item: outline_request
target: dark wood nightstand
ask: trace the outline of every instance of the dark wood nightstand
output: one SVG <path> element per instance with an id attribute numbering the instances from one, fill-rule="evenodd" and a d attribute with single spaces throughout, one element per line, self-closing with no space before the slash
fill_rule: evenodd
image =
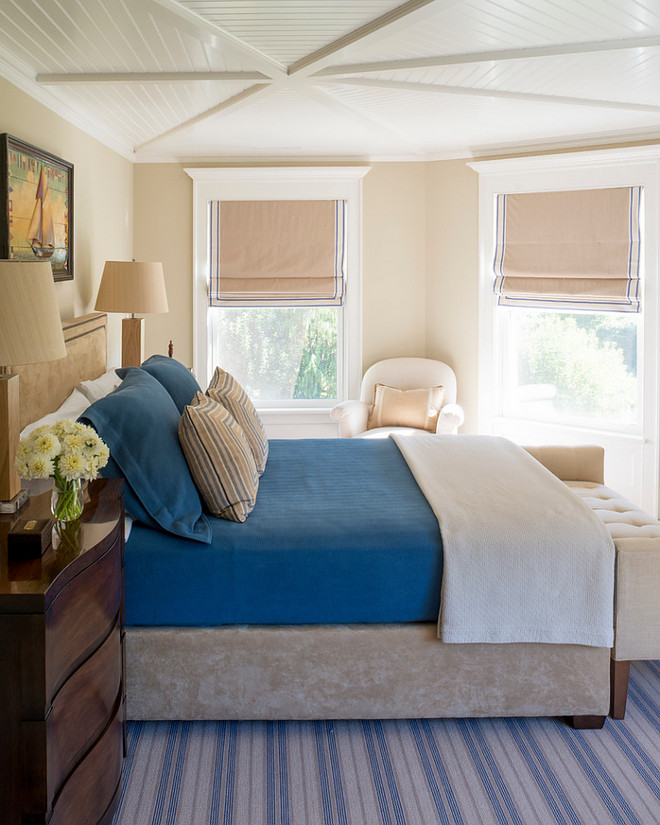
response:
<path id="1" fill-rule="evenodd" d="M 53 534 L 54 541 L 41 558 L 19 561 L 7 556 L 7 532 L 17 518 L 48 518 L 50 493 L 34 496 L 18 514 L 0 517 L 0 819 L 4 825 L 109 825 L 118 802 L 124 751 L 123 560 L 124 538 L 123 482 L 116 479 L 102 479 L 89 483 L 84 512 L 80 520 Z"/>

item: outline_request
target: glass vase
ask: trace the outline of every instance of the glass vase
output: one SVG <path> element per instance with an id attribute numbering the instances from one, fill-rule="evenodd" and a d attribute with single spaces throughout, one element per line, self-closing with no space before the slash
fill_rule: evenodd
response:
<path id="1" fill-rule="evenodd" d="M 82 479 L 76 479 L 69 481 L 62 479 L 55 479 L 51 497 L 51 511 L 57 522 L 70 522 L 79 518 L 83 511 L 84 505 L 82 483 Z"/>

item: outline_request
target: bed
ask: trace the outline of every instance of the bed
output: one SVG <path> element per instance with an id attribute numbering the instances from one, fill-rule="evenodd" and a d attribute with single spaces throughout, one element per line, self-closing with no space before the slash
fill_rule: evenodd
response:
<path id="1" fill-rule="evenodd" d="M 529 642 L 447 643 L 438 639 L 436 619 L 442 570 L 442 540 L 433 513 L 394 444 L 332 439 L 324 442 L 273 442 L 253 514 L 240 526 L 209 519 L 210 529 L 222 536 L 223 559 L 198 537 L 177 538 L 140 518 L 133 523 L 126 549 L 126 669 L 128 718 L 133 719 L 283 719 L 526 716 L 568 716 L 580 727 L 599 727 L 610 709 L 618 718 L 624 714 L 629 660 L 660 657 L 660 531 L 656 523 L 603 486 L 603 457 L 600 448 L 538 448 L 529 452 L 591 505 L 607 525 L 616 547 L 613 645 Z M 106 316 L 95 313 L 64 324 L 69 358 L 44 367 L 25 367 L 21 372 L 21 427 L 57 408 L 83 380 L 105 375 Z M 367 497 L 379 501 L 385 536 L 407 519 L 414 527 L 401 546 L 397 538 L 384 565 L 382 549 L 370 548 L 364 533 L 349 540 L 340 523 L 355 522 L 367 499 L 349 496 L 354 506 L 338 518 L 338 480 L 358 473 L 378 449 L 379 477 L 395 478 L 396 484 L 369 488 Z M 305 453 L 313 458 L 303 466 L 323 465 L 325 486 L 317 490 L 318 513 L 308 535 L 299 537 L 298 555 L 288 568 L 280 562 L 287 542 L 285 529 L 269 539 L 268 524 L 277 522 L 280 507 L 271 488 L 287 488 L 294 512 L 306 509 L 299 476 Z M 360 580 L 345 576 L 357 548 L 362 551 Z M 253 547 L 248 553 L 232 545 L 234 534 L 252 534 Z M 167 473 L 167 486 L 179 501 L 177 473 Z M 295 472 L 286 468 L 287 454 L 296 455 Z M 344 567 L 343 585 L 337 586 L 336 570 Z"/>

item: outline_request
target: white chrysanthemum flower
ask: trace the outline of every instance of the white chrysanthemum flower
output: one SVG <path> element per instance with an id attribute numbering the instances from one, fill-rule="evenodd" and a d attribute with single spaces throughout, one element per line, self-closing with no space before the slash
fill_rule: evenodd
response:
<path id="1" fill-rule="evenodd" d="M 61 438 L 62 447 L 64 452 L 72 451 L 75 452 L 80 452 L 85 446 L 85 438 L 83 434 L 73 432 L 69 432 L 64 435 Z"/>
<path id="2" fill-rule="evenodd" d="M 99 450 L 101 446 L 102 442 L 98 439 L 94 439 L 88 436 L 84 438 L 83 448 L 84 452 L 89 455 L 95 455 Z"/>
<path id="3" fill-rule="evenodd" d="M 64 435 L 67 431 L 68 427 L 72 421 L 71 419 L 61 419 L 52 426 L 54 432 L 58 435 Z"/>
<path id="4" fill-rule="evenodd" d="M 61 476 L 65 479 L 69 481 L 80 478 L 85 477 L 86 473 L 86 468 L 85 463 L 81 454 L 76 452 L 61 455 L 58 462 L 58 469 Z"/>
<path id="5" fill-rule="evenodd" d="M 37 438 L 46 433 L 51 433 L 55 431 L 54 426 L 50 425 L 43 425 L 39 427 L 34 429 L 27 437 L 26 441 L 33 441 Z"/>
<path id="6" fill-rule="evenodd" d="M 32 431 L 27 437 L 21 438 L 20 442 L 19 447 L 25 448 L 25 450 L 29 450 L 33 448 L 35 431 Z"/>
<path id="7" fill-rule="evenodd" d="M 91 478 L 96 478 L 98 474 L 99 470 L 107 464 L 107 457 L 103 457 L 99 455 L 95 455 L 89 459 L 89 470 Z"/>
<path id="8" fill-rule="evenodd" d="M 61 438 L 68 435 L 75 433 L 78 425 L 77 422 L 69 418 L 59 420 L 53 425 L 53 429 L 57 436 Z"/>
<path id="9" fill-rule="evenodd" d="M 25 476 L 26 479 L 39 478 L 47 478 L 54 473 L 54 463 L 52 459 L 46 455 L 38 453 L 32 453 L 28 455 L 26 467 L 27 472 Z"/>
<path id="10" fill-rule="evenodd" d="M 101 441 L 101 444 L 97 454 L 98 464 L 99 469 L 104 467 L 107 465 L 110 455 L 109 449 L 105 443 Z"/>
<path id="11" fill-rule="evenodd" d="M 81 423 L 76 421 L 69 421 L 69 425 L 66 432 L 66 435 L 77 440 L 84 441 L 86 434 L 86 432 L 89 428 Z"/>
<path id="12" fill-rule="evenodd" d="M 15 467 L 20 477 L 26 479 L 28 478 L 28 462 L 29 452 L 25 443 L 21 441 L 15 457 Z"/>
<path id="13" fill-rule="evenodd" d="M 48 457 L 50 460 L 60 453 L 61 445 L 59 439 L 51 430 L 47 432 L 42 432 L 33 439 L 33 451 Z"/>

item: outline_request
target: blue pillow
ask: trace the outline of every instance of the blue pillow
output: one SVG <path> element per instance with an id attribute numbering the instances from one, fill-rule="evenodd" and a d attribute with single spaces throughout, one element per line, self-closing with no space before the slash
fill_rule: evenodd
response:
<path id="1" fill-rule="evenodd" d="M 94 428 L 109 447 L 112 459 L 101 474 L 107 476 L 122 475 L 126 482 L 126 510 L 135 519 L 183 537 L 211 543 L 211 529 L 207 518 L 202 512 L 201 501 L 187 466 L 178 438 L 179 415 L 174 402 L 164 387 L 149 373 L 139 368 L 123 368 L 123 381 L 115 391 L 91 405 L 79 419 Z"/>
<path id="2" fill-rule="evenodd" d="M 203 392 L 194 376 L 186 366 L 173 358 L 160 355 L 152 355 L 140 367 L 159 381 L 165 388 L 175 402 L 180 414 L 184 413 L 184 408 L 191 403 L 197 392 Z M 123 378 L 123 370 L 119 369 L 118 374 Z"/>

